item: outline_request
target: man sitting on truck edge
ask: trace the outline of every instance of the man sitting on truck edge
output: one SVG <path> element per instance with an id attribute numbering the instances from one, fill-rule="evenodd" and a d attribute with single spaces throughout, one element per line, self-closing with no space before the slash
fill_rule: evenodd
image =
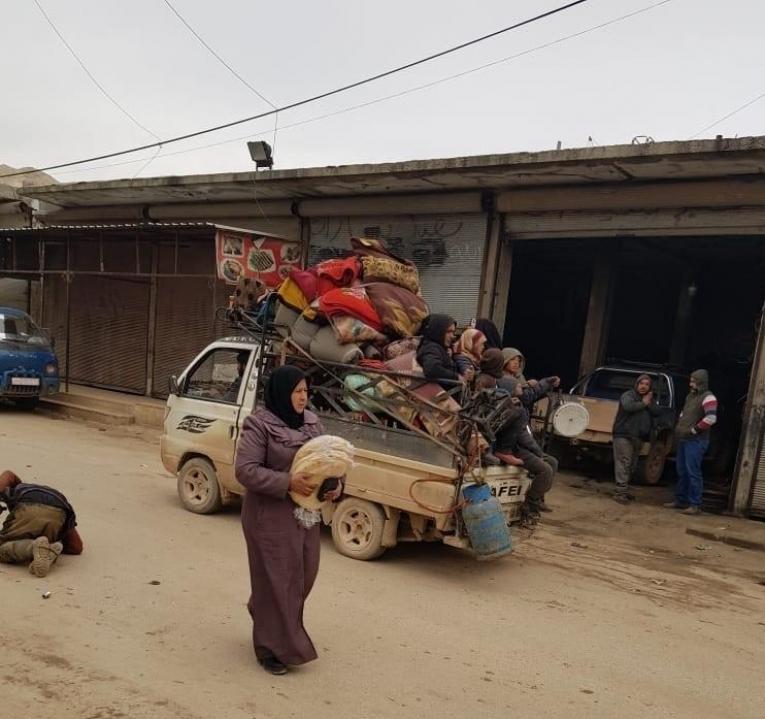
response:
<path id="1" fill-rule="evenodd" d="M 659 410 L 652 391 L 653 381 L 649 375 L 641 373 L 636 382 L 634 388 L 622 394 L 612 430 L 613 439 L 614 470 L 616 487 L 613 496 L 614 501 L 624 504 L 628 503 L 635 498 L 628 490 L 631 477 L 637 464 L 643 442 L 650 440 L 654 417 L 658 415 Z"/>

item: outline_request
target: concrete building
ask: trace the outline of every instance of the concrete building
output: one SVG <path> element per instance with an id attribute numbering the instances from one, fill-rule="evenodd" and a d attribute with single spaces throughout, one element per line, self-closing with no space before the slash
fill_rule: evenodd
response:
<path id="1" fill-rule="evenodd" d="M 59 254 L 57 269 L 39 270 L 48 237 L 60 244 L 66 234 L 79 245 L 113 243 L 115 253 L 125 253 L 125 236 L 150 250 L 173 241 L 159 234 L 179 231 L 197 283 L 173 295 L 182 307 L 200 296 L 201 282 L 207 283 L 203 302 L 213 304 L 226 289 L 215 284 L 210 238 L 198 225 L 194 241 L 178 223 L 206 222 L 270 232 L 302 242 L 310 261 L 342 253 L 352 235 L 377 236 L 418 264 L 431 308 L 452 312 L 462 323 L 476 316 L 492 316 L 508 342 L 525 350 L 531 375 L 561 374 L 568 385 L 609 358 L 709 368 L 723 404 L 727 430 L 742 437 L 739 454 L 728 458 L 728 475 L 736 477 L 731 506 L 765 515 L 765 366 L 761 321 L 765 291 L 765 137 L 755 137 L 606 147 L 366 165 L 65 184 L 17 189 L 17 199 L 0 204 L 0 226 L 30 226 L 29 214 L 19 213 L 19 202 L 39 205 L 30 230 L 0 232 L 6 243 L 4 275 L 14 277 L 9 247 L 36 246 L 26 278 L 30 287 L 57 274 L 78 282 L 77 273 Z M 162 394 L 161 378 L 145 370 L 127 390 Z M 133 320 L 144 330 L 157 325 L 143 299 Z M 143 223 L 171 223 L 144 231 L 155 235 L 135 241 Z M 42 292 L 42 308 L 58 306 Z M 103 263 L 90 271 L 105 280 Z M 146 365 L 146 343 L 139 345 Z M 132 225 L 119 230 L 103 225 Z M 215 331 L 211 319 L 204 333 Z"/>

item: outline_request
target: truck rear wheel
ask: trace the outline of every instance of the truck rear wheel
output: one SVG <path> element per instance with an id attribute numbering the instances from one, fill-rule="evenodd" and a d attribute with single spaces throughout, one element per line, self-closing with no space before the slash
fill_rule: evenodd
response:
<path id="1" fill-rule="evenodd" d="M 659 443 L 655 443 L 651 445 L 648 455 L 640 458 L 637 465 L 635 474 L 637 479 L 642 483 L 648 485 L 655 485 L 660 482 L 664 471 L 666 460 L 666 452 L 663 444 Z"/>
<path id="2" fill-rule="evenodd" d="M 185 462 L 178 473 L 177 488 L 178 494 L 182 504 L 189 511 L 200 514 L 210 514 L 219 511 L 222 506 L 222 500 L 220 487 L 215 469 L 209 461 L 200 457 L 195 457 Z"/>
<path id="3" fill-rule="evenodd" d="M 347 497 L 337 507 L 332 518 L 332 536 L 334 544 L 339 553 L 358 560 L 371 560 L 380 556 L 386 551 L 382 544 L 385 516 L 383 511 L 378 505 L 365 500 L 352 497 Z"/>

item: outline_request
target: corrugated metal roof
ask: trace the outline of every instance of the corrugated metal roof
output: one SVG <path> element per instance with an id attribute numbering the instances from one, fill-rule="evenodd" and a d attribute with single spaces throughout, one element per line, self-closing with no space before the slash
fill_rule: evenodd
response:
<path id="1" fill-rule="evenodd" d="M 51 233 L 85 231 L 150 231 L 183 230 L 208 230 L 212 232 L 219 230 L 249 234 L 256 234 L 279 239 L 287 239 L 282 236 L 271 233 L 248 229 L 233 227 L 202 221 L 193 222 L 158 222 L 136 223 L 64 225 L 51 225 L 35 228 L 0 228 L 0 236 L 15 235 L 36 235 Z"/>

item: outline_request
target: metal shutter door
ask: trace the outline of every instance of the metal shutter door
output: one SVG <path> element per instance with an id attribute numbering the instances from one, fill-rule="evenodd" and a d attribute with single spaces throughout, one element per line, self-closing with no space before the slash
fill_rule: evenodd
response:
<path id="1" fill-rule="evenodd" d="M 328 258 L 340 256 L 350 250 L 350 238 L 366 236 L 383 240 L 391 252 L 414 262 L 419 270 L 423 296 L 429 305 L 431 312 L 442 312 L 452 315 L 460 325 L 465 325 L 477 314 L 487 227 L 485 213 L 471 213 L 467 214 L 370 217 L 323 217 L 310 219 L 309 265 Z"/>
<path id="2" fill-rule="evenodd" d="M 211 278 L 175 278 L 163 277 L 157 279 L 157 303 L 155 331 L 155 349 L 153 371 L 153 396 L 164 398 L 168 393 L 168 380 L 171 375 L 179 375 L 197 354 L 222 333 L 223 328 L 215 320 L 215 311 L 218 306 L 225 306 L 227 299 L 233 288 L 227 288 L 220 282 Z"/>
<path id="3" fill-rule="evenodd" d="M 761 441 L 761 445 L 758 464 L 755 473 L 754 482 L 751 505 L 751 512 L 758 515 L 765 516 L 765 436 Z"/>
<path id="4" fill-rule="evenodd" d="M 149 299 L 149 284 L 147 280 L 91 276 L 78 276 L 73 280 L 70 291 L 71 313 L 70 338 L 70 379 L 77 383 L 138 393 L 146 392 L 147 338 Z"/>
<path id="5" fill-rule="evenodd" d="M 22 279 L 4 278 L 0 278 L 0 306 L 14 308 L 26 312 L 28 308 L 28 294 L 29 284 L 27 280 Z"/>
<path id="6" fill-rule="evenodd" d="M 66 347 L 67 335 L 66 312 L 66 280 L 64 276 L 58 275 L 49 275 L 44 278 L 43 291 L 43 312 L 40 321 L 41 326 L 49 331 L 55 342 L 55 351 L 59 365 L 59 373 L 62 378 L 66 375 Z"/>

